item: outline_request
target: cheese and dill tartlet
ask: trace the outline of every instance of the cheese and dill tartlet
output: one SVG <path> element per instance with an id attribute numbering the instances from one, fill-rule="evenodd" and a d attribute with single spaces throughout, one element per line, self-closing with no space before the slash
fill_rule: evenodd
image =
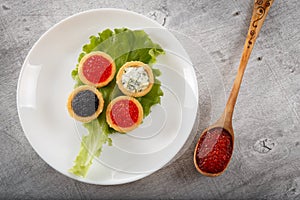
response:
<path id="1" fill-rule="evenodd" d="M 120 69 L 116 77 L 116 82 L 120 90 L 126 95 L 134 97 L 140 97 L 146 95 L 152 88 L 154 82 L 154 78 L 152 70 L 148 65 L 142 62 L 138 61 L 132 61 L 124 64 Z"/>

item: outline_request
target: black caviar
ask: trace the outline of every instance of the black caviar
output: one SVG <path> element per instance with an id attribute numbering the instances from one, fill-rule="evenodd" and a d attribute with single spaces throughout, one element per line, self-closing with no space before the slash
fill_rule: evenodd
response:
<path id="1" fill-rule="evenodd" d="M 99 100 L 96 94 L 89 90 L 84 90 L 77 93 L 72 100 L 72 108 L 75 114 L 82 117 L 87 117 L 93 115 L 97 110 L 99 106 Z"/>

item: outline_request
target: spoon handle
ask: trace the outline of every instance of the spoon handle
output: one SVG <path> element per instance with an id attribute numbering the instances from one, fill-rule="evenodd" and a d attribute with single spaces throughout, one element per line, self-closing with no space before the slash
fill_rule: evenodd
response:
<path id="1" fill-rule="evenodd" d="M 237 74 L 229 97 L 223 114 L 223 121 L 224 119 L 226 124 L 226 122 L 231 124 L 231 121 L 235 105 L 239 91 L 243 76 L 245 70 L 251 53 L 257 37 L 264 22 L 270 8 L 274 0 L 255 0 L 253 10 L 251 21 L 248 32 L 244 47 Z"/>

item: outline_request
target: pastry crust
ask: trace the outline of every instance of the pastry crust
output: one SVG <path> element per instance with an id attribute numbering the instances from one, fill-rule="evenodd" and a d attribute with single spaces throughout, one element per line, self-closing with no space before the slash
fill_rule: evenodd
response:
<path id="1" fill-rule="evenodd" d="M 120 90 L 126 95 L 134 97 L 140 97 L 146 95 L 152 88 L 154 82 L 154 78 L 152 70 L 148 65 L 142 62 L 138 61 L 132 61 L 124 64 L 119 70 L 116 77 L 116 82 Z M 144 68 L 148 75 L 149 79 L 149 83 L 148 87 L 140 92 L 133 92 L 129 91 L 123 86 L 122 81 L 122 77 L 124 73 L 124 70 L 129 67 L 140 67 L 142 66 Z"/>
<path id="2" fill-rule="evenodd" d="M 69 111 L 70 116 L 79 121 L 84 122 L 89 122 L 97 118 L 102 111 L 103 110 L 104 102 L 102 95 L 97 89 L 97 88 L 87 85 L 85 85 L 83 86 L 77 87 L 77 88 L 73 90 L 71 94 L 69 96 L 67 103 L 68 113 Z M 98 109 L 96 111 L 93 115 L 85 117 L 77 115 L 74 111 L 72 105 L 72 101 L 76 94 L 81 91 L 86 91 L 84 90 L 89 90 L 93 92 L 97 97 L 99 101 Z"/>
<path id="3" fill-rule="evenodd" d="M 114 60 L 107 54 L 103 52 L 99 51 L 95 51 L 85 55 L 80 61 L 78 68 L 78 73 L 80 80 L 84 83 L 88 85 L 90 85 L 94 86 L 98 88 L 105 86 L 114 78 L 116 72 L 116 68 Z M 107 79 L 106 81 L 98 83 L 94 83 L 87 80 L 83 73 L 83 65 L 86 60 L 91 56 L 95 56 L 93 55 L 98 55 L 103 57 L 108 60 L 109 60 L 112 65 L 112 70 L 111 74 Z"/>
<path id="4" fill-rule="evenodd" d="M 139 101 L 132 97 L 124 96 L 119 96 L 111 101 L 107 107 L 106 114 L 106 120 L 110 127 L 117 131 L 121 133 L 125 133 L 130 131 L 138 127 L 142 121 L 143 117 L 143 108 L 140 103 Z M 137 120 L 132 126 L 128 127 L 120 127 L 113 123 L 113 122 L 110 116 L 110 113 L 114 104 L 121 100 L 127 100 L 131 101 L 137 106 L 138 110 L 138 118 Z"/>

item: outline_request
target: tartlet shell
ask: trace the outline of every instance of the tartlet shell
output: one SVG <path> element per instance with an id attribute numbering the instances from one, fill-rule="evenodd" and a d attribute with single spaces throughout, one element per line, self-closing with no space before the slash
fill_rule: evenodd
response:
<path id="1" fill-rule="evenodd" d="M 99 51 L 95 51 L 88 54 L 87 54 L 80 60 L 78 68 L 78 73 L 80 80 L 84 83 L 88 85 L 90 85 L 94 86 L 98 88 L 105 86 L 111 81 L 112 81 L 114 77 L 116 72 L 116 68 L 114 60 L 111 57 L 111 56 L 103 52 Z M 86 79 L 86 78 L 83 73 L 83 63 L 91 56 L 95 56 L 93 55 L 98 55 L 103 57 L 108 60 L 109 60 L 112 65 L 112 70 L 111 74 L 107 80 L 103 82 L 99 83 L 93 83 Z"/>
<path id="2" fill-rule="evenodd" d="M 110 127 L 117 131 L 121 133 L 125 133 L 130 131 L 138 127 L 141 123 L 143 119 L 143 108 L 140 103 L 139 101 L 132 97 L 126 96 L 119 96 L 111 101 L 107 107 L 106 112 L 106 120 Z M 134 102 L 138 109 L 139 113 L 139 114 L 136 124 L 135 122 L 132 126 L 124 128 L 122 127 L 120 127 L 114 124 L 110 116 L 110 113 L 114 104 L 121 100 L 129 100 Z"/>
<path id="3" fill-rule="evenodd" d="M 84 86 L 80 86 L 74 89 L 70 95 L 69 95 L 67 103 L 68 113 L 69 111 L 70 116 L 79 121 L 84 122 L 89 122 L 97 118 L 102 111 L 103 110 L 104 102 L 102 94 L 98 91 L 98 89 L 92 86 L 86 85 L 82 85 Z M 92 115 L 87 117 L 83 117 L 76 114 L 73 109 L 72 105 L 72 101 L 76 94 L 81 91 L 85 91 L 83 90 L 89 90 L 93 92 L 98 97 L 99 101 L 99 103 L 97 111 Z"/>
<path id="4" fill-rule="evenodd" d="M 119 70 L 116 77 L 116 82 L 119 88 L 122 92 L 124 94 L 128 96 L 136 97 L 140 97 L 145 95 L 150 92 L 154 83 L 154 78 L 152 70 L 148 65 L 142 62 L 138 61 L 132 61 L 124 64 Z M 139 67 L 141 66 L 144 68 L 148 75 L 149 79 L 149 83 L 148 87 L 140 92 L 131 92 L 129 91 L 125 88 L 124 87 L 122 83 L 122 75 L 124 74 L 124 70 L 129 67 Z"/>

